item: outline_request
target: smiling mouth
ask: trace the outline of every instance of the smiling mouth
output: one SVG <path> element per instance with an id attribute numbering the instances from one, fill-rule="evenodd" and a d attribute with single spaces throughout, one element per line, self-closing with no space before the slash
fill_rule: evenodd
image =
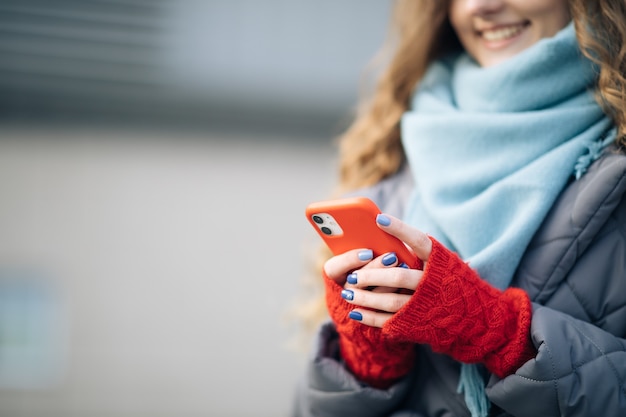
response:
<path id="1" fill-rule="evenodd" d="M 479 35 L 484 39 L 489 42 L 495 42 L 504 41 L 515 37 L 521 33 L 529 24 L 529 22 L 525 22 L 519 24 L 491 29 L 479 31 Z"/>

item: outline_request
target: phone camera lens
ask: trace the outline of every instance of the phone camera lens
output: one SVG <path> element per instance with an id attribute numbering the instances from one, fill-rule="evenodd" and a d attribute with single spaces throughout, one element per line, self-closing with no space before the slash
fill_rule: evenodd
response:
<path id="1" fill-rule="evenodd" d="M 324 222 L 323 218 L 317 215 L 315 215 L 311 218 L 313 218 L 314 222 L 318 224 L 322 224 Z"/>
<path id="2" fill-rule="evenodd" d="M 326 227 L 321 227 L 321 231 L 325 234 L 327 235 L 331 235 L 332 234 L 332 230 L 330 228 Z"/>

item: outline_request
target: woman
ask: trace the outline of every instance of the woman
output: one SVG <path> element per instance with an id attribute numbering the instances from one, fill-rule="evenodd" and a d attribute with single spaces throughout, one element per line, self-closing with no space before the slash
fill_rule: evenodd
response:
<path id="1" fill-rule="evenodd" d="M 341 140 L 341 190 L 374 198 L 384 212 L 377 220 L 378 226 L 403 240 L 423 263 L 423 269 L 402 269 L 392 253 L 373 259 L 364 247 L 328 259 L 323 267 L 327 309 L 333 322 L 321 326 L 318 344 L 296 402 L 296 416 L 496 416 L 626 416 L 626 158 L 618 151 L 626 141 L 626 3 L 622 1 L 546 0 L 400 0 L 394 14 L 398 39 L 392 59 L 377 85 L 373 98 Z"/>

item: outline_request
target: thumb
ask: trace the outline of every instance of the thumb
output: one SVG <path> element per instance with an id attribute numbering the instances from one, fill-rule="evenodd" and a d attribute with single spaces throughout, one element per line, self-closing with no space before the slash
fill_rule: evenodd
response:
<path id="1" fill-rule="evenodd" d="M 399 219 L 390 215 L 384 214 L 379 214 L 376 219 L 377 224 L 381 229 L 403 241 L 412 249 L 418 258 L 425 262 L 428 260 L 432 250 L 432 242 L 427 234 L 405 223 Z"/>

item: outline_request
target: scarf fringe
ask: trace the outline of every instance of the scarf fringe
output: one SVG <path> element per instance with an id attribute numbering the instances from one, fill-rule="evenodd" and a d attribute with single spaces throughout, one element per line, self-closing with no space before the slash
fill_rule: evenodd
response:
<path id="1" fill-rule="evenodd" d="M 588 153 L 579 157 L 575 165 L 575 176 L 576 180 L 580 179 L 584 175 L 591 164 L 601 156 L 605 148 L 614 142 L 616 135 L 616 129 L 612 128 L 599 140 L 591 143 L 587 147 L 588 149 Z"/>
<path id="2" fill-rule="evenodd" d="M 463 392 L 466 404 L 471 413 L 472 417 L 487 417 L 488 415 L 491 404 L 486 394 L 482 376 L 481 376 L 477 366 L 469 364 L 462 364 L 459 382 L 457 390 L 458 394 Z"/>

